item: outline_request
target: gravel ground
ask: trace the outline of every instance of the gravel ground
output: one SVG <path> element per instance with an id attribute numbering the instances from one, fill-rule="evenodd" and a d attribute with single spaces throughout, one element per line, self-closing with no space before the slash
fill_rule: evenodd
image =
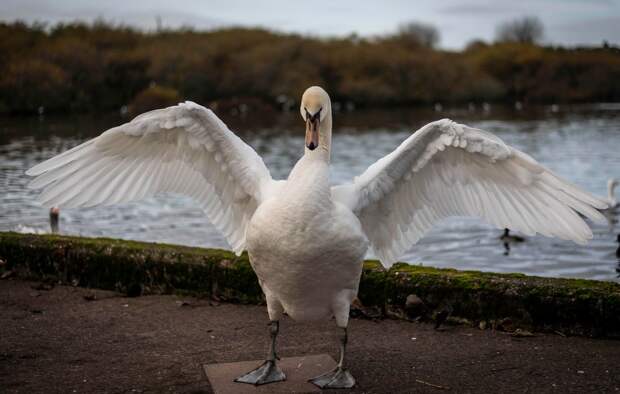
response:
<path id="1" fill-rule="evenodd" d="M 203 364 L 259 359 L 265 355 L 268 345 L 267 315 L 265 307 L 228 304 L 174 295 L 128 298 L 113 292 L 61 286 L 52 287 L 35 282 L 0 280 L 0 393 L 158 393 L 162 392 L 208 393 L 212 390 L 202 368 Z M 359 385 L 351 392 L 367 393 L 510 392 L 555 393 L 620 392 L 620 341 L 537 334 L 533 337 L 515 337 L 503 332 L 463 327 L 449 327 L 436 331 L 431 325 L 392 320 L 375 321 L 351 319 L 348 365 Z M 283 357 L 327 353 L 337 359 L 337 330 L 333 321 L 310 325 L 300 324 L 287 319 L 282 322 L 278 353 Z"/>

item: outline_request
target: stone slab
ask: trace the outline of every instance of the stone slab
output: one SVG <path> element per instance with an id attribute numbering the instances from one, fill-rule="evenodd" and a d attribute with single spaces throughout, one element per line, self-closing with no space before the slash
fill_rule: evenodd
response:
<path id="1" fill-rule="evenodd" d="M 309 393 L 322 392 L 319 388 L 307 380 L 335 368 L 336 362 L 326 354 L 282 358 L 277 362 L 287 377 L 286 381 L 256 386 L 249 384 L 233 382 L 235 378 L 254 369 L 262 364 L 265 360 L 245 361 L 231 363 L 209 364 L 204 366 L 205 372 L 215 394 L 243 394 L 266 393 Z"/>

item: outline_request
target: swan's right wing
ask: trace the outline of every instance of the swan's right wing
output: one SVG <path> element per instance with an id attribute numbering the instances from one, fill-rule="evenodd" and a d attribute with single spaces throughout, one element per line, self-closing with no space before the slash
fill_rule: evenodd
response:
<path id="1" fill-rule="evenodd" d="M 163 192 L 172 192 L 190 196 L 201 205 L 214 225 L 222 232 L 233 249 L 238 253 L 244 249 L 246 227 L 255 210 L 275 184 L 262 160 L 255 151 L 232 132 L 211 110 L 191 102 L 145 113 L 127 123 L 109 130 L 97 137 L 31 168 L 26 174 L 36 177 L 29 186 L 43 189 L 40 199 L 45 206 L 76 207 L 104 205 L 135 200 Z"/>
<path id="2" fill-rule="evenodd" d="M 593 236 L 590 227 L 576 214 L 578 212 L 592 219 L 605 220 L 597 210 L 607 207 L 605 202 L 562 179 L 524 153 L 507 145 L 500 139 L 492 134 L 447 120 L 441 120 L 427 125 L 410 136 L 395 150 L 372 165 L 351 183 L 334 187 L 331 192 L 334 199 L 348 206 L 358 217 L 375 253 L 385 265 L 391 265 L 403 253 L 420 239 L 437 221 L 450 216 L 477 216 L 498 227 L 518 230 L 528 235 L 537 233 L 582 243 Z"/>

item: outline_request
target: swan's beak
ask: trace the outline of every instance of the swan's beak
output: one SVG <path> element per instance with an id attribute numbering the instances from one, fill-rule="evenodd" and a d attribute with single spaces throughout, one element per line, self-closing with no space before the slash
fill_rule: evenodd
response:
<path id="1" fill-rule="evenodd" d="M 315 115 L 316 116 L 309 116 L 309 114 L 306 118 L 306 131 L 305 144 L 308 149 L 313 150 L 318 147 L 319 141 L 319 137 L 320 117 Z"/>

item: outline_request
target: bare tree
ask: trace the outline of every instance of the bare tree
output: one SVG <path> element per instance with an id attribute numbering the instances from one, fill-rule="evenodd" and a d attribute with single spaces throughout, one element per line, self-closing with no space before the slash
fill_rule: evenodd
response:
<path id="1" fill-rule="evenodd" d="M 401 39 L 406 41 L 416 46 L 421 46 L 429 48 L 433 48 L 440 42 L 440 34 L 436 27 L 432 26 L 432 25 L 419 22 L 409 22 L 399 26 L 397 36 Z"/>
<path id="2" fill-rule="evenodd" d="M 527 43 L 531 44 L 540 42 L 543 37 L 544 31 L 544 27 L 539 18 L 532 16 L 528 16 L 522 18 L 503 23 L 504 24 L 499 25 L 496 31 L 496 40 L 500 42 L 510 42 Z"/>

